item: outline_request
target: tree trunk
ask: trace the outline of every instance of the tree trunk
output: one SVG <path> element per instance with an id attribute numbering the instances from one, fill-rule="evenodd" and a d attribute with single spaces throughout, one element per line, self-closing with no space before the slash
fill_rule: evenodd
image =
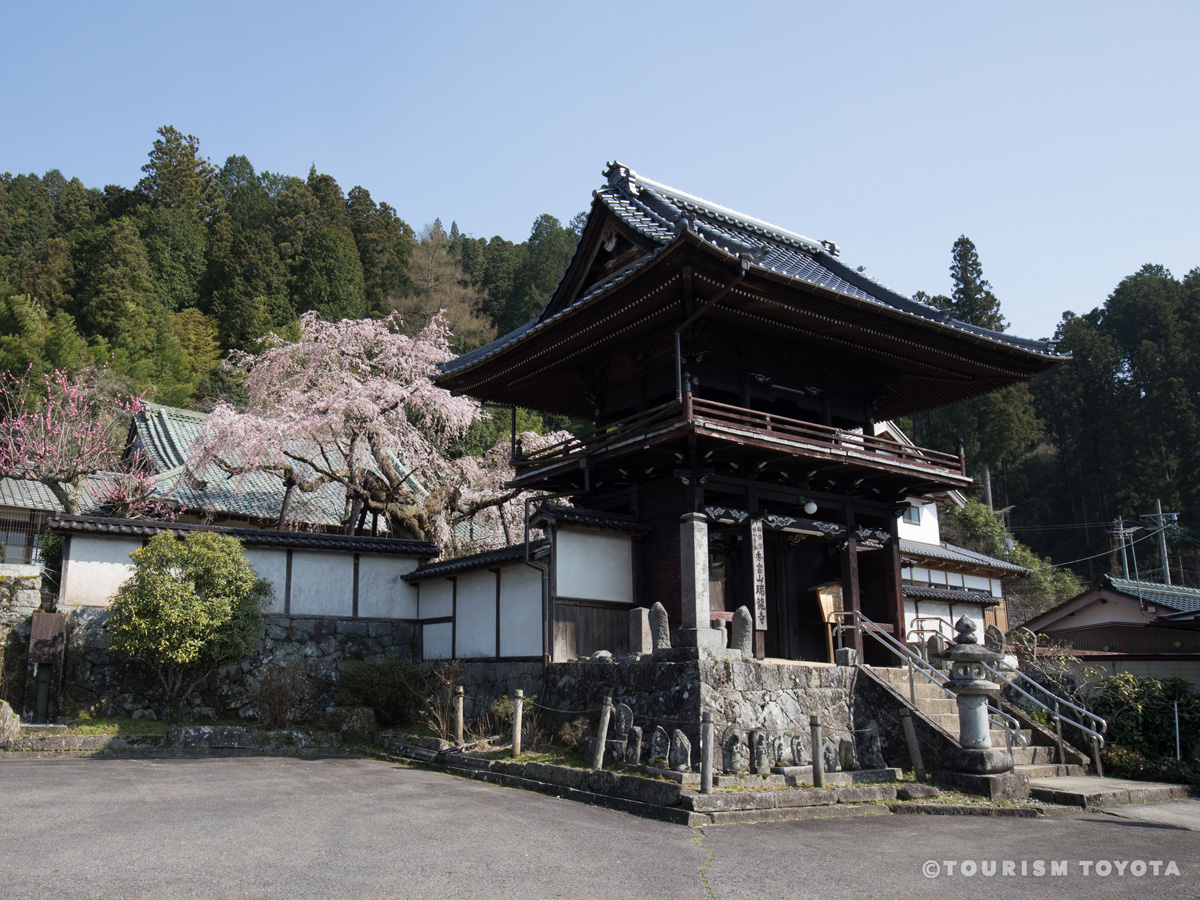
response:
<path id="1" fill-rule="evenodd" d="M 289 480 L 286 487 L 285 496 L 282 503 L 275 531 L 283 530 L 297 484 L 294 480 Z"/>
<path id="2" fill-rule="evenodd" d="M 994 508 L 989 464 L 985 461 L 981 463 L 981 478 L 983 490 L 983 501 L 990 511 Z"/>

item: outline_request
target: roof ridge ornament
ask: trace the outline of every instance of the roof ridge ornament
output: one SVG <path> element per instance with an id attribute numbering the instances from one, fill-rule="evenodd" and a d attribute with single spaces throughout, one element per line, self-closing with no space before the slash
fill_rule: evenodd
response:
<path id="1" fill-rule="evenodd" d="M 840 247 L 834 242 L 830 240 L 821 240 L 820 243 L 821 247 L 831 256 L 835 258 L 840 257 Z"/>
<path id="2" fill-rule="evenodd" d="M 602 174 L 606 177 L 608 184 L 611 188 L 625 188 L 630 194 L 637 196 L 640 191 L 636 181 L 637 177 L 635 172 L 617 161 L 608 162 L 606 169 Z"/>

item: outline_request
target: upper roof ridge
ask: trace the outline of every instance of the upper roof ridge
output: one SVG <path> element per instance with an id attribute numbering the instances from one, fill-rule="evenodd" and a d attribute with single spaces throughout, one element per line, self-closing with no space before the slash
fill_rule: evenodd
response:
<path id="1" fill-rule="evenodd" d="M 638 197 L 643 186 L 659 194 L 693 208 L 698 211 L 797 245 L 810 252 L 837 255 L 837 245 L 829 241 L 819 241 L 732 209 L 639 175 L 633 170 L 617 161 L 608 164 L 604 173 L 611 187 L 623 187 L 632 197 Z"/>

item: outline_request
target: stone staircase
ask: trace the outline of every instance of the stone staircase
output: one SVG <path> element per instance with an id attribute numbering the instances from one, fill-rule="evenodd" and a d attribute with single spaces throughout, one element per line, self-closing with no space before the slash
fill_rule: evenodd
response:
<path id="1" fill-rule="evenodd" d="M 1029 746 L 1021 746 L 1014 736 L 1013 747 L 1014 771 L 1032 779 L 1068 776 L 1084 776 L 1089 767 L 1079 764 L 1058 765 L 1056 746 L 1038 744 L 1042 736 L 1029 729 L 1021 729 L 1020 733 Z M 918 672 L 914 678 L 914 690 L 917 709 L 954 737 L 958 738 L 959 728 L 956 701 L 943 690 Z M 871 667 L 873 672 L 884 680 L 907 701 L 910 697 L 908 668 Z M 1005 729 L 993 727 L 990 737 L 993 747 L 1006 748 Z M 1076 756 L 1068 750 L 1069 758 Z"/>

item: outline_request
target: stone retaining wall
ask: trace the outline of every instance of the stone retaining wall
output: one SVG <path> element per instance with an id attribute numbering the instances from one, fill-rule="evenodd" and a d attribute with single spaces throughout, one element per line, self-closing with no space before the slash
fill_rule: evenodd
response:
<path id="1" fill-rule="evenodd" d="M 628 706 L 646 741 L 658 725 L 669 734 L 679 728 L 691 743 L 698 762 L 701 712 L 711 709 L 718 743 L 728 733 L 762 729 L 787 748 L 790 762 L 794 761 L 792 739 L 797 737 L 804 762 L 811 762 L 810 715 L 820 714 L 825 738 L 838 748 L 845 740 L 853 743 L 860 757 L 865 734 L 876 735 L 874 705 L 854 699 L 859 670 L 852 667 L 796 665 L 763 662 L 731 654 L 698 658 L 695 650 L 675 649 L 646 654 L 551 664 L 477 661 L 464 664 L 461 681 L 465 689 L 464 715 L 468 720 L 483 713 L 497 697 L 522 689 L 543 707 L 553 729 L 582 717 L 589 721 L 589 731 L 595 727 L 605 697 L 611 694 L 614 703 Z M 878 735 L 886 755 L 892 736 L 886 733 Z M 715 760 L 721 765 L 720 751 Z"/>
<path id="2" fill-rule="evenodd" d="M 0 700 L 6 699 L 17 709 L 21 709 L 26 677 L 25 658 L 29 641 L 32 614 L 40 604 L 41 571 L 38 566 L 0 564 Z"/>
<path id="3" fill-rule="evenodd" d="M 190 708 L 184 711 L 185 719 L 234 714 L 249 718 L 255 712 L 247 696 L 247 687 L 253 682 L 254 674 L 273 662 L 304 659 L 306 671 L 318 687 L 314 703 L 320 708 L 336 703 L 336 687 L 342 666 L 347 660 L 390 656 L 421 659 L 417 623 L 404 620 L 372 620 L 266 615 L 264 633 L 250 659 L 218 670 L 190 699 Z M 105 627 L 109 614 L 108 609 L 86 608 L 75 611 L 69 619 L 63 690 L 65 708 L 101 715 L 159 718 L 167 714 L 156 677 L 140 664 L 117 661 L 106 647 Z"/>
<path id="4" fill-rule="evenodd" d="M 799 764 L 792 756 L 792 738 L 798 739 L 804 763 L 812 763 L 810 715 L 821 716 L 823 737 L 837 747 L 845 740 L 853 741 L 857 748 L 874 717 L 871 709 L 854 702 L 859 670 L 855 667 L 777 663 L 745 658 L 725 653 L 723 657 L 705 658 L 700 664 L 704 708 L 713 712 L 716 741 L 723 746 L 725 734 L 762 728 L 774 739 L 782 740 L 789 760 Z"/>

